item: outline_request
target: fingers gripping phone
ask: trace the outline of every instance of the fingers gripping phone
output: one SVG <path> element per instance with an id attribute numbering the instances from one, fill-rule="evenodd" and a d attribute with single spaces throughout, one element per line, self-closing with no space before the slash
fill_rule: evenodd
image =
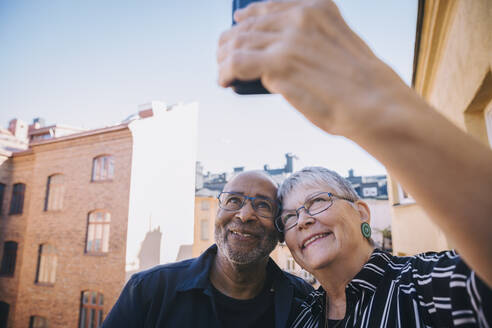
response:
<path id="1" fill-rule="evenodd" d="M 260 79 L 252 81 L 244 81 L 236 80 L 231 83 L 232 89 L 238 94 L 242 95 L 261 94 L 268 94 L 270 93 L 262 84 Z M 236 10 L 246 7 L 251 3 L 256 2 L 261 2 L 265 0 L 233 0 L 233 5 L 232 16 Z M 233 16 L 232 21 L 232 25 L 236 24 Z"/>

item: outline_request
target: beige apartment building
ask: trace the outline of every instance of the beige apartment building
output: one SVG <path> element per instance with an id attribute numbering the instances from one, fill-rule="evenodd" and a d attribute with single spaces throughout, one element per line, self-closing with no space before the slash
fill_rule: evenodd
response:
<path id="1" fill-rule="evenodd" d="M 197 191 L 195 195 L 194 220 L 194 235 L 192 249 L 192 257 L 198 257 L 209 247 L 214 243 L 214 224 L 216 215 L 218 208 L 218 201 L 217 197 L 219 192 L 207 189 L 202 189 Z"/>
<path id="2" fill-rule="evenodd" d="M 412 86 L 415 90 L 438 111 L 460 128 L 488 146 L 492 145 L 492 3 L 488 0 L 457 0 L 453 1 L 441 0 L 428 1 L 420 0 L 419 3 Z M 445 250 L 453 247 L 439 228 L 433 223 L 422 209 L 395 179 L 391 179 L 389 197 L 392 204 L 393 217 L 392 226 L 394 254 L 413 254 L 429 250 Z"/>

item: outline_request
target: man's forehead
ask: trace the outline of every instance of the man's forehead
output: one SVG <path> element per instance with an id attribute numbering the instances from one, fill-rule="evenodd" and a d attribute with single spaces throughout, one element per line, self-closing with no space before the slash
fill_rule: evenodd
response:
<path id="1" fill-rule="evenodd" d="M 255 196 L 261 195 L 266 197 L 275 198 L 277 190 L 275 183 L 271 178 L 262 173 L 252 171 L 242 173 L 236 176 L 227 183 L 224 187 L 224 191 L 231 192 L 236 192 L 246 194 L 254 193 Z"/>

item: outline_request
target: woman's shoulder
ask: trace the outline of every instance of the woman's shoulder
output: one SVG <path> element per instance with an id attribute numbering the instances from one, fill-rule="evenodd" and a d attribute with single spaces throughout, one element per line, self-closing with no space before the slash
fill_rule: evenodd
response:
<path id="1" fill-rule="evenodd" d="M 456 268 L 456 266 L 469 270 L 467 266 L 463 261 L 459 254 L 454 250 L 449 250 L 438 252 L 425 252 L 410 256 L 396 256 L 379 250 L 375 250 L 375 254 L 385 254 L 388 263 L 388 267 L 391 271 L 403 273 L 409 271 L 415 273 L 430 273 L 434 271 L 450 271 Z"/>

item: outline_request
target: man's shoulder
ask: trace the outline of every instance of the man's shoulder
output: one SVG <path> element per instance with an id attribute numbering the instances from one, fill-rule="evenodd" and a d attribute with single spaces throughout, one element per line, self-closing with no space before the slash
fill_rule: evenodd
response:
<path id="1" fill-rule="evenodd" d="M 194 266 L 198 263 L 200 258 L 193 258 L 187 260 L 154 266 L 154 267 L 138 272 L 132 275 L 131 279 L 134 283 L 138 283 L 147 282 L 154 280 L 160 280 L 168 278 L 184 278 L 185 274 L 189 271 L 195 269 Z"/>
<path id="2" fill-rule="evenodd" d="M 295 275 L 285 271 L 282 271 L 284 275 L 294 287 L 294 289 L 297 294 L 302 294 L 299 296 L 306 296 L 314 290 L 312 286 L 307 282 L 303 279 Z"/>

